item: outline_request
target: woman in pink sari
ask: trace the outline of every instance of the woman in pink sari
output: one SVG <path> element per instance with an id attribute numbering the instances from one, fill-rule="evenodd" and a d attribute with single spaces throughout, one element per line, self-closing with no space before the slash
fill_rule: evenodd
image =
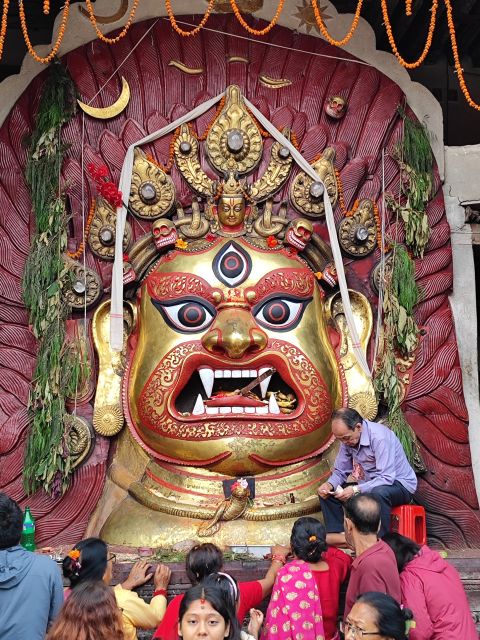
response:
<path id="1" fill-rule="evenodd" d="M 325 537 L 325 527 L 313 517 L 304 517 L 297 520 L 293 527 L 291 537 L 291 548 L 295 559 L 278 571 L 267 612 L 262 640 L 332 640 L 337 637 L 337 622 L 340 587 L 347 575 L 351 564 L 350 557 L 333 547 L 327 548 Z"/>

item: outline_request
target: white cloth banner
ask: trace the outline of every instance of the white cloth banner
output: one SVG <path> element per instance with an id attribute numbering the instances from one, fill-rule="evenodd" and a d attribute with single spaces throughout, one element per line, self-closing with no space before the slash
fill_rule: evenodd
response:
<path id="1" fill-rule="evenodd" d="M 116 351 L 121 351 L 123 347 L 123 241 L 127 212 L 125 205 L 129 200 L 135 148 L 158 139 L 171 132 L 183 124 L 197 118 L 219 102 L 224 97 L 224 92 L 210 99 L 161 129 L 132 144 L 128 149 L 124 160 L 120 177 L 119 189 L 122 193 L 123 205 L 117 209 L 116 222 L 115 257 L 112 274 L 112 279 L 110 317 L 110 347 Z"/>
<path id="2" fill-rule="evenodd" d="M 304 172 L 317 182 L 321 183 L 324 188 L 323 194 L 327 227 L 335 266 L 338 276 L 339 284 L 343 307 L 355 355 L 360 365 L 366 374 L 371 378 L 371 372 L 362 350 L 352 311 L 340 247 L 338 241 L 331 202 L 326 188 L 321 179 L 309 163 L 292 144 L 288 139 L 284 137 L 250 101 L 244 98 L 245 103 L 259 122 L 276 140 L 289 149 L 293 158 Z M 110 323 L 110 343 L 113 350 L 121 351 L 123 344 L 123 238 L 127 212 L 126 207 L 117 208 L 115 258 L 112 276 L 112 289 Z M 204 103 L 165 127 L 131 145 L 128 149 L 122 168 L 119 188 L 123 197 L 127 202 L 130 192 L 134 153 L 135 147 L 151 142 L 171 132 L 181 125 L 202 115 L 218 102 L 225 95 L 222 93 Z"/>

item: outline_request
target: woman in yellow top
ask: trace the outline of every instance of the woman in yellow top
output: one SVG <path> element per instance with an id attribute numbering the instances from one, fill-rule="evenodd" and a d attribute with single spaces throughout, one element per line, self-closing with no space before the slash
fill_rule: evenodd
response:
<path id="1" fill-rule="evenodd" d="M 156 568 L 154 573 L 147 573 L 150 567 L 146 561 L 141 560 L 134 564 L 128 577 L 124 582 L 117 585 L 113 589 L 118 607 L 122 610 L 122 618 L 125 640 L 137 640 L 137 628 L 146 629 L 156 628 L 164 616 L 167 604 L 166 591 L 171 575 L 170 569 L 164 565 L 159 564 Z M 88 538 L 77 543 L 63 561 L 63 575 L 69 579 L 71 588 L 66 591 L 65 595 L 66 599 L 72 590 L 78 585 L 87 581 L 103 580 L 107 584 L 111 584 L 115 554 L 109 553 L 107 545 L 100 538 Z M 150 603 L 145 602 L 133 589 L 146 583 L 153 576 L 154 592 Z"/>

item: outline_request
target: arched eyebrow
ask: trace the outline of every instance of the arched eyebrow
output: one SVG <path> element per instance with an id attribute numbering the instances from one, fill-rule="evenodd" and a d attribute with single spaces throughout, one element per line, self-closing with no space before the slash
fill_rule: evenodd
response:
<path id="1" fill-rule="evenodd" d="M 255 303 L 275 293 L 286 294 L 302 297 L 312 297 L 314 290 L 314 276 L 310 270 L 305 268 L 285 268 L 269 272 L 260 278 L 256 285 L 245 290 L 245 296 L 250 291 L 255 292 Z"/>
<path id="2" fill-rule="evenodd" d="M 207 281 L 197 275 L 183 272 L 171 272 L 167 273 L 151 273 L 146 277 L 147 291 L 151 298 L 160 301 L 174 300 L 191 296 L 197 296 L 213 303 L 214 301 L 214 293 L 217 292 L 221 294 L 221 290 L 210 286 Z"/>

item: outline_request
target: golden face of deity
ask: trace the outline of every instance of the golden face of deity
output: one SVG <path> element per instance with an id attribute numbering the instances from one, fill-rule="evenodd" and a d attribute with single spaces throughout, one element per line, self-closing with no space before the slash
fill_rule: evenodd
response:
<path id="1" fill-rule="evenodd" d="M 232 196 L 228 195 L 224 195 L 219 200 L 217 209 L 219 221 L 224 227 L 237 228 L 241 227 L 245 218 L 246 209 L 245 208 L 245 201 L 243 196 L 239 195 Z"/>
<path id="2" fill-rule="evenodd" d="M 139 292 L 139 323 L 129 343 L 129 364 L 125 382 L 125 412 L 133 435 L 151 455 L 163 461 L 193 465 L 232 475 L 255 474 L 276 465 L 292 463 L 319 453 L 328 446 L 331 439 L 330 413 L 340 402 L 340 386 L 335 356 L 329 340 L 320 290 L 313 274 L 298 257 L 284 250 L 269 251 L 255 248 L 242 239 L 218 239 L 209 250 L 193 253 L 175 251 L 165 256 L 146 278 Z"/>

